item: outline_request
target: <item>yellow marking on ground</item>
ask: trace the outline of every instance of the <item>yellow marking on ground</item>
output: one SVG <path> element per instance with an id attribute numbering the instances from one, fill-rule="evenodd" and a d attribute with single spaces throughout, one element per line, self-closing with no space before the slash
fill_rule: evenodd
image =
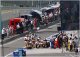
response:
<path id="1" fill-rule="evenodd" d="M 17 13 L 18 11 L 18 9 L 13 9 L 11 10 L 1 10 L 1 14 L 13 13 Z"/>

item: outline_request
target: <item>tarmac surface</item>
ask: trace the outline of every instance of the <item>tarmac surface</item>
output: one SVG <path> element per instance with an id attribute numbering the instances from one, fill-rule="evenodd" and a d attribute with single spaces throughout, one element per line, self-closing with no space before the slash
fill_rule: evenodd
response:
<path id="1" fill-rule="evenodd" d="M 27 53 L 26 51 L 27 56 L 25 57 L 80 57 L 79 55 L 75 55 L 75 53 L 73 52 L 71 52 L 65 51 L 64 47 L 62 50 L 62 48 L 60 49 L 56 48 L 58 49 L 44 48 L 46 49 L 42 48 L 44 49 L 41 48 L 39 49 L 35 49 L 27 50 Z M 19 48 L 23 48 L 24 46 L 24 36 L 19 38 L 18 38 L 15 40 L 8 43 L 5 43 L 4 46 L 4 53 L 5 57 L 12 57 L 13 50 L 14 51 L 15 51 Z M 44 39 L 48 37 L 53 34 L 57 33 L 57 29 L 56 29 L 59 24 L 60 23 L 50 26 L 47 28 L 40 30 L 39 30 L 37 34 L 43 39 Z"/>
<path id="2" fill-rule="evenodd" d="M 23 14 L 31 14 L 29 13 L 33 10 L 31 9 L 37 10 L 41 9 L 37 7 L 28 7 L 26 8 L 16 8 L 12 9 L 8 8 L 6 10 L 6 8 L 1 10 L 1 16 L 2 20 L 1 18 L 2 23 L 2 27 L 7 27 L 10 19 L 13 18 L 18 17 Z"/>
<path id="3" fill-rule="evenodd" d="M 65 52 L 65 49 L 64 49 L 64 53 L 62 53 L 62 49 L 56 49 L 54 50 L 54 49 L 33 49 L 33 50 L 28 50 L 28 52 L 27 52 L 27 57 L 80 57 L 80 56 L 79 56 L 80 54 L 79 55 L 76 55 L 74 53 Z M 17 37 L 16 40 L 13 40 L 13 41 L 4 44 L 4 48 L 3 48 L 4 49 L 4 56 L 6 56 L 6 57 L 12 57 L 12 53 L 13 53 L 13 51 L 16 51 L 18 48 L 23 48 L 24 47 L 24 36 L 23 37 Z M 4 12 L 2 13 L 2 24 L 3 26 L 7 27 L 8 24 L 8 22 L 11 17 L 16 17 L 19 16 L 19 14 L 22 14 L 26 12 L 26 13 L 29 13 L 31 9 L 31 8 L 26 10 L 26 9 L 16 9 L 16 10 L 15 9 L 10 11 L 9 10 L 7 12 Z M 57 27 L 59 24 L 55 24 L 55 25 L 50 26 L 47 28 L 38 31 L 38 33 L 37 33 L 42 39 L 45 39 L 46 37 L 49 37 L 50 35 L 57 33 Z M 0 45 L 0 50 L 1 50 L 1 45 Z M 35 54 L 30 54 L 30 53 L 35 53 Z M 43 53 L 40 54 L 40 52 L 43 52 Z M 1 51 L 0 51 L 0 55 L 1 55 Z M 36 54 L 36 50 L 38 54 Z M 51 51 L 53 51 L 52 53 Z M 49 52 L 48 54 L 47 52 Z M 40 51 L 40 52 L 37 51 Z M 32 51 L 34 51 L 32 52 Z M 36 8 L 35 8 L 36 9 Z M 7 25 L 6 24 L 7 24 Z M 34 52 L 35 51 L 35 52 Z M 45 52 L 44 52 L 45 51 Z M 1 56 L 0 57 L 1 57 Z"/>
<path id="4" fill-rule="evenodd" d="M 5 56 L 8 55 L 10 53 L 16 50 L 16 49 L 24 47 L 24 36 L 23 37 L 17 38 L 17 39 L 8 43 L 6 43 L 4 44 L 4 54 Z M 56 27 L 57 27 L 57 24 L 53 25 L 49 27 L 44 30 L 43 28 L 42 30 L 38 31 L 38 33 L 37 33 L 43 39 L 50 36 L 50 35 L 55 34 L 54 30 L 57 31 Z M 52 27 L 51 29 L 50 27 Z M 52 30 L 50 31 L 50 30 Z M 51 32 L 51 31 L 53 31 Z M 49 28 L 50 28 L 50 29 Z M 55 29 L 54 28 L 55 28 Z M 49 29 L 49 30 L 48 29 Z M 45 31 L 45 32 L 44 32 Z"/>

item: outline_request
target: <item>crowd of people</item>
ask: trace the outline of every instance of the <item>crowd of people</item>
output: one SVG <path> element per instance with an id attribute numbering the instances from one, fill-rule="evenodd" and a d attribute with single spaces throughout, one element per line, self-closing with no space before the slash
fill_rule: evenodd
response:
<path id="1" fill-rule="evenodd" d="M 12 23 L 12 25 L 8 25 L 8 27 L 7 28 L 2 28 L 2 37 L 6 37 L 6 36 L 8 37 L 15 34 L 20 34 L 23 33 L 24 31 L 29 31 L 30 32 L 30 31 L 33 32 L 34 30 L 39 30 L 41 25 L 46 25 L 46 26 L 51 22 L 53 22 L 55 18 L 53 18 L 53 14 L 51 13 L 46 15 L 46 16 L 45 15 L 42 17 L 42 20 L 39 20 L 38 18 L 35 17 L 35 18 L 32 19 L 31 21 L 30 19 L 26 19 L 24 21 L 21 22 L 18 22 L 16 23 L 16 26 L 14 26 L 14 23 Z M 51 16 L 48 16 L 48 15 L 51 15 Z M 52 20 L 50 21 L 50 20 Z M 56 20 L 57 20 L 57 19 Z M 14 28 L 15 27 L 15 28 Z"/>
<path id="2" fill-rule="evenodd" d="M 15 34 L 20 34 L 24 32 L 25 31 L 33 32 L 35 30 L 39 30 L 40 28 L 40 26 L 44 25 L 42 26 L 46 25 L 46 26 L 51 22 L 55 21 L 59 19 L 60 18 L 58 18 L 60 14 L 59 10 L 60 11 L 59 7 L 54 8 L 56 9 L 52 8 L 54 9 L 44 10 L 46 11 L 42 10 L 41 13 L 43 14 L 40 14 L 36 12 L 37 13 L 32 14 L 32 17 L 30 18 L 26 17 L 28 18 L 19 16 L 19 18 L 23 18 L 26 19 L 22 22 L 17 22 L 15 27 L 14 25 L 14 21 L 11 26 L 10 24 L 9 26 L 9 23 L 7 28 L 5 27 L 2 28 L 2 38 L 6 37 L 7 35 L 7 37 L 11 36 Z M 55 16 L 55 14 L 56 14 L 56 15 Z"/>
<path id="3" fill-rule="evenodd" d="M 25 43 L 25 48 L 31 49 L 34 48 L 55 48 L 53 49 L 60 48 L 66 48 L 66 51 L 71 51 L 72 52 L 73 51 L 78 52 L 78 47 L 79 43 L 78 45 L 79 41 L 77 36 L 71 37 L 74 35 L 72 34 L 71 33 L 69 37 L 66 33 L 62 33 L 62 32 L 58 34 L 54 37 L 55 36 L 51 36 L 50 40 L 47 40 L 47 38 L 43 39 L 41 37 L 37 37 L 33 34 L 31 34 L 27 35 L 24 39 Z"/>
<path id="4" fill-rule="evenodd" d="M 2 28 L 2 38 L 5 38 L 7 35 L 7 37 L 17 34 L 21 34 L 26 31 L 32 31 L 33 29 L 33 25 L 32 21 L 28 20 L 27 20 L 23 22 L 20 22 L 16 23 L 15 29 L 14 26 L 15 25 L 9 26 L 9 24 L 7 28 Z"/>
<path id="5" fill-rule="evenodd" d="M 72 33 L 71 35 L 70 33 L 70 36 L 65 33 L 60 33 L 60 35 L 58 35 L 57 40 L 57 44 L 59 45 L 57 45 L 59 48 L 64 47 L 67 49 L 65 50 L 74 51 L 77 49 L 78 49 L 78 44 L 79 46 L 78 42 L 79 43 L 78 37 L 74 35 L 74 38 Z"/>
<path id="6" fill-rule="evenodd" d="M 30 35 L 26 35 L 25 39 L 24 37 L 25 44 L 25 48 L 29 49 L 36 48 L 48 48 L 49 47 L 49 43 L 46 39 L 42 40 L 43 39 L 35 34 L 28 34 Z"/>

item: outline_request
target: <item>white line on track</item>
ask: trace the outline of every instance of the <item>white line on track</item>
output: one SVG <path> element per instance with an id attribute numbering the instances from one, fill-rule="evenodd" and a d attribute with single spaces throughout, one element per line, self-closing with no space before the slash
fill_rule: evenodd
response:
<path id="1" fill-rule="evenodd" d="M 20 40 L 24 38 L 25 37 L 20 37 L 20 38 L 10 42 L 3 45 L 8 45 Z M 10 52 L 10 53 L 4 56 L 5 57 L 7 57 L 13 53 L 14 52 Z M 1 44 L 0 46 L 1 48 Z M 17 51 L 17 50 L 16 49 L 16 51 Z"/>
<path id="2" fill-rule="evenodd" d="M 14 52 L 10 52 L 10 53 L 4 56 L 5 57 L 10 57 L 13 53 Z M 15 50 L 16 53 L 18 50 Z"/>
<path id="3" fill-rule="evenodd" d="M 21 38 L 15 40 L 6 44 L 3 45 L 8 45 L 20 40 L 24 38 L 25 37 L 21 37 Z M 10 53 L 4 56 L 5 57 L 11 56 L 10 55 L 14 52 L 10 52 Z M 15 51 L 17 51 L 16 49 Z"/>
<path id="4" fill-rule="evenodd" d="M 17 39 L 5 44 L 3 45 L 8 45 L 13 43 L 24 38 L 25 37 L 19 37 L 21 38 Z M 1 48 L 1 44 L 0 46 Z"/>
<path id="5" fill-rule="evenodd" d="M 8 45 L 13 43 L 19 40 L 24 39 L 24 37 L 23 37 L 20 38 L 15 40 L 5 44 L 3 45 Z M 7 57 L 13 53 L 14 52 L 11 52 L 5 56 L 3 57 Z M 16 49 L 16 51 L 17 51 L 17 50 Z"/>

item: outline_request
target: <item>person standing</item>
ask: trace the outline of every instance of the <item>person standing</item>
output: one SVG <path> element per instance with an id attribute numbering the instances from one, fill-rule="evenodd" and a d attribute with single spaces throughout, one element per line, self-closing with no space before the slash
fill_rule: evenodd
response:
<path id="1" fill-rule="evenodd" d="M 50 39 L 50 46 L 51 48 L 55 48 L 55 39 Z"/>
<path id="2" fill-rule="evenodd" d="M 74 48 L 76 55 L 78 53 L 78 49 L 79 41 L 77 37 L 75 35 L 74 42 Z"/>
<path id="3" fill-rule="evenodd" d="M 75 46 L 74 44 L 74 48 L 78 48 L 78 43 L 79 41 L 77 37 L 75 36 L 74 40 Z"/>
<path id="4" fill-rule="evenodd" d="M 2 30 L 2 39 L 4 39 L 6 30 L 5 29 L 4 27 Z"/>
<path id="5" fill-rule="evenodd" d="M 60 48 L 63 46 L 63 42 L 62 35 L 59 35 L 59 38 Z"/>
<path id="6" fill-rule="evenodd" d="M 33 32 L 33 21 L 31 21 L 29 25 L 29 31 L 32 32 Z"/>
<path id="7" fill-rule="evenodd" d="M 67 51 L 68 49 L 68 36 L 66 36 L 65 41 L 65 45 Z"/>
<path id="8" fill-rule="evenodd" d="M 16 27 L 17 27 L 16 31 L 18 35 L 20 32 L 20 27 L 19 22 Z"/>
<path id="9" fill-rule="evenodd" d="M 7 35 L 8 38 L 9 36 L 9 28 L 6 29 Z"/>
<path id="10" fill-rule="evenodd" d="M 8 24 L 7 33 L 7 37 L 11 36 L 10 35 L 10 28 Z"/>
<path id="11" fill-rule="evenodd" d="M 73 47 L 72 44 L 72 39 L 71 37 L 69 41 L 70 43 L 70 50 L 71 52 Z"/>
<path id="12" fill-rule="evenodd" d="M 26 30 L 28 30 L 28 26 L 29 22 L 28 24 L 28 19 L 27 18 L 25 22 L 26 28 Z"/>
<path id="13" fill-rule="evenodd" d="M 20 27 L 20 34 L 23 33 L 24 29 L 22 22 L 19 23 Z"/>
<path id="14" fill-rule="evenodd" d="M 34 29 L 37 29 L 37 19 L 35 17 L 33 23 Z"/>

